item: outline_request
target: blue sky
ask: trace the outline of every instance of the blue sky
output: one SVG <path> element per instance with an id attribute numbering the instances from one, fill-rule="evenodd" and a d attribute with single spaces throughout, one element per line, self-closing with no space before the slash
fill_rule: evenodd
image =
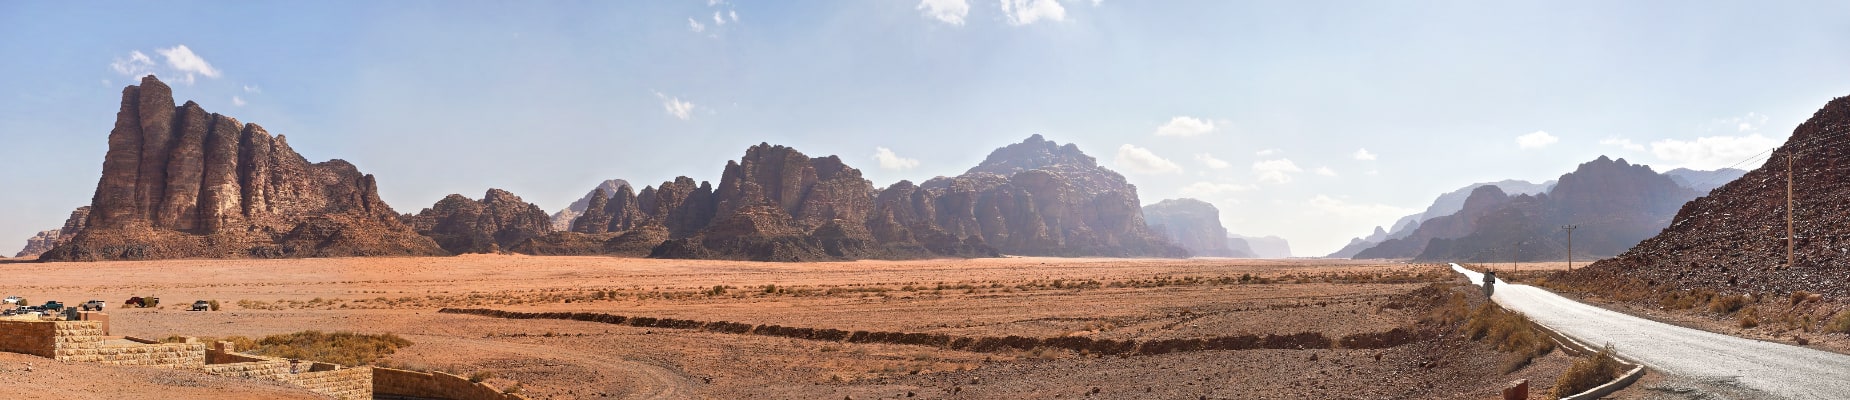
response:
<path id="1" fill-rule="evenodd" d="M 1324 255 L 1355 236 L 1425 207 L 1435 195 L 1473 182 L 1507 179 L 1548 180 L 1603 154 L 1666 169 L 1726 167 L 1777 144 L 1823 103 L 1850 90 L 1850 2 L 1335 2 L 958 0 L 753 2 L 688 0 L 637 2 L 270 2 L 132 3 L 0 2 L 0 187 L 0 251 L 10 254 L 34 232 L 57 227 L 70 210 L 91 200 L 122 86 L 148 71 L 173 85 L 177 97 L 284 135 L 309 160 L 345 159 L 378 176 L 383 197 L 400 212 L 415 212 L 452 192 L 478 197 L 490 187 L 507 189 L 554 212 L 605 178 L 652 185 L 679 175 L 717 181 L 722 165 L 759 141 L 793 146 L 813 156 L 839 155 L 879 186 L 959 174 L 995 148 L 1037 134 L 1077 145 L 1136 184 L 1145 203 L 1192 196 L 1217 204 L 1231 232 L 1284 236 L 1299 255 Z"/>

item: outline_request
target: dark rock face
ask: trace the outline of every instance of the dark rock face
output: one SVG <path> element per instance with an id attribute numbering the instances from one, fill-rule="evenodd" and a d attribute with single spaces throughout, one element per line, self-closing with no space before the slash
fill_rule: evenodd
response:
<path id="1" fill-rule="evenodd" d="M 1209 203 L 1195 199 L 1184 198 L 1166 200 L 1141 208 L 1147 223 L 1153 231 L 1163 234 L 1171 242 L 1189 251 L 1191 255 L 1207 257 L 1236 257 L 1241 256 L 1228 247 L 1227 232 L 1220 222 L 1218 209 Z"/>
<path id="2" fill-rule="evenodd" d="M 572 223 L 589 208 L 591 199 L 597 192 L 601 191 L 606 194 L 607 199 L 622 189 L 631 187 L 630 183 L 622 179 L 612 179 L 604 181 L 580 198 L 551 216 L 554 231 L 573 231 Z M 628 189 L 633 193 L 635 189 Z"/>
<path id="3" fill-rule="evenodd" d="M 404 215 L 404 221 L 420 234 L 429 237 L 445 250 L 454 253 L 495 253 L 520 243 L 552 232 L 550 218 L 538 206 L 524 201 L 512 193 L 499 189 L 490 189 L 479 202 L 457 194 L 450 195 L 415 215 Z"/>
<path id="4" fill-rule="evenodd" d="M 149 75 L 138 85 L 125 88 L 86 228 L 65 243 L 40 256 L 42 260 L 69 261 L 182 258 L 301 257 L 446 254 L 438 245 L 403 225 L 390 207 L 378 199 L 375 179 L 342 160 L 311 164 L 291 149 L 282 136 L 271 137 L 261 126 L 206 112 L 193 102 L 175 108 L 169 87 Z"/>
<path id="5" fill-rule="evenodd" d="M 1850 146 L 1845 146 L 1842 132 L 1850 131 L 1850 97 L 1840 97 L 1829 102 L 1807 121 L 1797 126 L 1786 143 L 1774 151 L 1765 164 L 1693 201 L 1683 204 L 1664 229 L 1613 258 L 1603 260 L 1569 275 L 1569 279 L 1607 284 L 1629 284 L 1641 289 L 1662 285 L 1682 289 L 1706 288 L 1726 293 L 1764 293 L 1777 295 L 1803 290 L 1830 296 L 1850 296 L 1850 265 L 1844 256 L 1850 246 L 1850 185 Z M 1794 223 L 1796 263 L 1787 264 L 1786 224 L 1789 215 Z M 1788 162 L 1793 190 L 1792 209 L 1787 207 Z M 1580 234 L 1576 231 L 1575 250 L 1580 251 Z"/>
<path id="6" fill-rule="evenodd" d="M 1407 237 L 1389 240 L 1357 254 L 1356 258 L 1412 258 L 1419 261 L 1468 261 L 1475 262 L 1564 260 L 1567 256 L 1566 233 L 1559 228 L 1563 225 L 1576 224 L 1573 250 L 1576 258 L 1587 259 L 1618 254 L 1667 225 L 1675 208 L 1696 197 L 1695 192 L 1644 166 L 1602 156 L 1561 177 L 1556 185 L 1546 194 L 1508 196 L 1495 186 L 1484 186 L 1474 190 L 1460 211 L 1452 215 L 1428 220 Z"/>
<path id="7" fill-rule="evenodd" d="M 83 206 L 73 211 L 60 229 L 42 231 L 27 241 L 27 245 L 13 257 L 36 257 L 52 249 L 73 239 L 87 224 L 91 206 Z"/>
<path id="8" fill-rule="evenodd" d="M 1510 197 L 1496 185 L 1484 185 L 1473 189 L 1459 210 L 1453 214 L 1427 220 L 1407 236 L 1396 239 L 1390 239 L 1356 253 L 1353 258 L 1358 259 L 1373 259 L 1412 258 L 1420 255 L 1430 241 L 1434 239 L 1447 239 L 1461 237 L 1469 234 L 1476 229 L 1478 219 L 1497 209 L 1509 201 Z"/>

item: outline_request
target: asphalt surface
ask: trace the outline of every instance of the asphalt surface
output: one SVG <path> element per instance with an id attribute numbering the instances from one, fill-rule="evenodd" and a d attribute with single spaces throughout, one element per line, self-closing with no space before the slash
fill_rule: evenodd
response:
<path id="1" fill-rule="evenodd" d="M 1644 364 L 1653 371 L 1738 389 L 1752 397 L 1801 399 L 1850 399 L 1850 356 L 1790 345 L 1735 337 L 1662 323 L 1588 305 L 1528 285 L 1510 285 L 1499 280 L 1494 286 L 1493 300 L 1507 309 L 1525 314 L 1532 320 L 1593 346 L 1611 344 L 1623 358 Z M 1482 282 L 1483 275 L 1452 264 L 1454 270 L 1466 276 L 1475 284 Z"/>

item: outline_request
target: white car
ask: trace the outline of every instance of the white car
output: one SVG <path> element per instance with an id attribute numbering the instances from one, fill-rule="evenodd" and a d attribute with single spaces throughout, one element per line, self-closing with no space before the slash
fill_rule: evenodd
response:
<path id="1" fill-rule="evenodd" d="M 18 296 L 11 296 L 4 299 L 5 304 L 18 304 L 21 302 L 22 298 Z"/>

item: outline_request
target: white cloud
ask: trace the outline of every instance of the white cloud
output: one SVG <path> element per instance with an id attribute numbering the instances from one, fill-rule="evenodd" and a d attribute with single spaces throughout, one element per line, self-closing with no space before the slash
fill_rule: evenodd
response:
<path id="1" fill-rule="evenodd" d="M 1010 24 L 1018 26 L 1031 24 L 1041 20 L 1062 21 L 1065 17 L 1065 9 L 1055 0 L 1001 0 L 1001 8 L 1004 14 L 1008 19 Z"/>
<path id="2" fill-rule="evenodd" d="M 1199 181 L 1184 187 L 1178 192 L 1185 196 L 1201 198 L 1221 198 L 1236 193 L 1256 190 L 1257 186 L 1226 183 L 1216 183 L 1203 181 Z"/>
<path id="3" fill-rule="evenodd" d="M 1526 149 L 1535 148 L 1542 148 L 1558 142 L 1559 138 L 1544 131 L 1538 131 L 1519 136 L 1515 139 L 1520 148 Z"/>
<path id="4" fill-rule="evenodd" d="M 739 18 L 738 13 L 737 15 L 736 10 L 729 10 L 728 15 L 731 21 L 734 22 L 738 22 Z"/>
<path id="5" fill-rule="evenodd" d="M 703 32 L 705 29 L 705 25 L 694 19 L 690 17 L 687 20 L 691 31 L 697 33 Z"/>
<path id="6" fill-rule="evenodd" d="M 1766 115 L 1755 112 L 1750 112 L 1745 115 L 1728 118 L 1721 118 L 1710 121 L 1707 125 L 1702 127 L 1704 131 L 1721 131 L 1732 130 L 1739 133 L 1749 133 L 1756 132 L 1767 123 L 1768 119 Z"/>
<path id="7" fill-rule="evenodd" d="M 1647 148 L 1643 145 L 1632 142 L 1630 139 L 1615 137 L 1600 140 L 1599 144 L 1604 145 L 1617 147 L 1629 151 L 1643 151 Z"/>
<path id="8" fill-rule="evenodd" d="M 1294 178 L 1293 174 L 1302 172 L 1304 170 L 1288 159 L 1281 158 L 1279 159 L 1258 161 L 1253 164 L 1252 169 L 1258 177 L 1261 182 L 1280 184 L 1291 182 Z"/>
<path id="9" fill-rule="evenodd" d="M 111 68 L 118 73 L 133 78 L 138 78 L 151 74 L 154 64 L 150 57 L 143 53 L 137 50 L 130 53 L 127 59 L 117 58 L 111 63 Z"/>
<path id="10" fill-rule="evenodd" d="M 1147 149 L 1124 143 L 1119 149 L 1115 159 L 1116 165 L 1136 172 L 1149 174 L 1170 173 L 1179 173 L 1184 170 L 1175 163 L 1156 155 Z"/>
<path id="11" fill-rule="evenodd" d="M 725 3 L 725 1 L 723 0 L 708 0 L 707 2 L 708 6 L 716 6 Z"/>
<path id="12" fill-rule="evenodd" d="M 1319 167 L 1313 171 L 1319 175 L 1329 177 L 1335 177 L 1339 175 L 1332 169 L 1326 166 L 1324 167 Z"/>
<path id="13" fill-rule="evenodd" d="M 260 93 L 263 91 L 260 87 L 253 85 L 244 85 L 243 90 L 248 93 Z"/>
<path id="14" fill-rule="evenodd" d="M 235 106 L 241 107 L 247 104 L 241 97 L 233 95 L 231 99 L 232 104 Z"/>
<path id="15" fill-rule="evenodd" d="M 1224 160 L 1219 159 L 1208 153 L 1199 153 L 1194 155 L 1194 158 L 1208 167 L 1214 169 L 1223 169 L 1230 168 L 1232 164 Z"/>
<path id="16" fill-rule="evenodd" d="M 1377 155 L 1368 151 L 1366 148 L 1361 148 L 1352 154 L 1355 160 L 1370 161 L 1377 160 Z"/>
<path id="17" fill-rule="evenodd" d="M 716 11 L 713 15 L 713 19 L 716 26 L 727 24 L 727 20 L 723 16 L 721 12 Z"/>
<path id="18" fill-rule="evenodd" d="M 1674 162 L 1664 168 L 1682 167 L 1706 170 L 1727 167 L 1781 144 L 1780 140 L 1766 137 L 1757 133 L 1745 136 L 1719 136 L 1698 138 L 1692 141 L 1669 139 L 1651 142 L 1651 151 L 1657 158 Z"/>
<path id="19" fill-rule="evenodd" d="M 1173 118 L 1167 123 L 1158 127 L 1154 134 L 1158 136 L 1192 137 L 1211 132 L 1215 130 L 1215 125 L 1213 121 L 1209 121 L 1186 116 L 1178 116 Z"/>
<path id="20" fill-rule="evenodd" d="M 883 147 L 877 147 L 873 157 L 882 169 L 895 170 L 905 170 L 917 167 L 921 163 L 916 159 L 900 157 L 890 149 Z"/>
<path id="21" fill-rule="evenodd" d="M 1365 204 L 1353 203 L 1323 195 L 1316 195 L 1309 202 L 1310 207 L 1305 210 L 1321 216 L 1333 216 L 1348 220 L 1387 220 L 1396 218 L 1419 211 L 1414 209 L 1397 207 L 1383 204 Z"/>
<path id="22" fill-rule="evenodd" d="M 1273 148 L 1268 148 L 1256 152 L 1255 154 L 1262 157 L 1274 155 L 1279 154 L 1284 151 L 1279 149 Z"/>
<path id="23" fill-rule="evenodd" d="M 161 54 L 169 67 L 184 75 L 184 81 L 189 84 L 193 83 L 196 75 L 202 75 L 212 79 L 220 76 L 220 71 L 214 68 L 206 61 L 184 45 L 177 45 L 176 47 L 165 49 L 158 49 L 157 53 Z"/>
<path id="24" fill-rule="evenodd" d="M 916 8 L 924 11 L 924 15 L 952 25 L 963 25 L 970 8 L 967 0 L 922 0 Z"/>
<path id="25" fill-rule="evenodd" d="M 696 105 L 690 102 L 680 100 L 678 97 L 671 97 L 659 92 L 653 92 L 658 98 L 663 101 L 663 105 L 668 114 L 682 120 L 689 120 Z"/>

